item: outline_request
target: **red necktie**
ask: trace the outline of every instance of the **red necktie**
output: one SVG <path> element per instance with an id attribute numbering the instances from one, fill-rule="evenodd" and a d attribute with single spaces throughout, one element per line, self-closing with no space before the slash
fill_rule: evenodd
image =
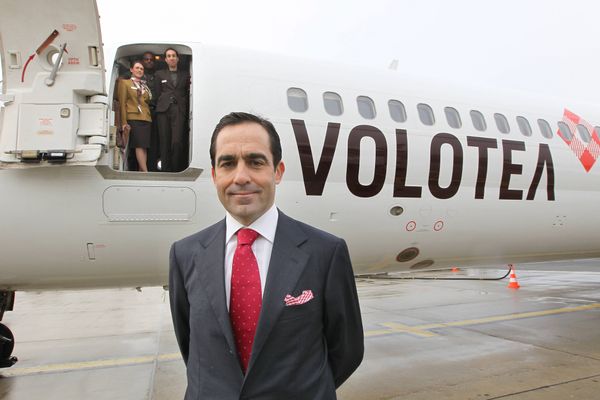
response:
<path id="1" fill-rule="evenodd" d="M 250 357 L 256 329 L 262 303 L 261 284 L 257 261 L 251 246 L 259 235 L 255 230 L 243 228 L 237 232 L 237 246 L 233 258 L 230 300 L 230 316 L 237 349 L 243 372 L 246 373 Z"/>

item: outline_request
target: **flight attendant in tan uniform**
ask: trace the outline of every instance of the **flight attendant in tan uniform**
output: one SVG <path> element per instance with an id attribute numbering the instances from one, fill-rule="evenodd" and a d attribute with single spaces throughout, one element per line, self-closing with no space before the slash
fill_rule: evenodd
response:
<path id="1" fill-rule="evenodd" d="M 135 149 L 136 158 L 140 171 L 147 172 L 147 153 L 150 146 L 151 130 L 151 115 L 149 105 L 152 94 L 146 82 L 142 79 L 144 75 L 144 67 L 140 61 L 135 61 L 130 69 L 131 73 L 131 79 L 123 79 L 118 82 L 118 98 L 121 110 L 122 127 L 124 131 L 130 130 L 130 134 L 128 146 Z"/>

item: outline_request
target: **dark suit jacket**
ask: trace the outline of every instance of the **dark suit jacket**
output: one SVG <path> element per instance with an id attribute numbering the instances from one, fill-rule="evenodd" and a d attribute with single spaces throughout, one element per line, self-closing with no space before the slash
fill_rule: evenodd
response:
<path id="1" fill-rule="evenodd" d="M 146 70 L 143 78 L 146 82 L 152 94 L 152 98 L 150 101 L 150 109 L 153 115 L 155 109 L 156 101 L 157 95 L 156 97 L 155 78 L 155 71 L 153 70 Z"/>
<path id="2" fill-rule="evenodd" d="M 257 330 L 247 374 L 243 375 L 238 358 L 227 308 L 224 282 L 225 220 L 175 243 L 171 247 L 169 288 L 172 314 L 177 339 L 187 368 L 188 385 L 185 400 L 222 400 L 252 399 L 269 400 L 323 400 L 336 399 L 335 389 L 345 381 L 362 361 L 364 348 L 362 323 L 354 278 L 347 248 L 343 240 L 295 220 L 279 212 L 279 216 Z M 303 290 L 312 290 L 314 299 L 299 306 L 285 306 L 284 298 L 288 294 L 299 296 Z"/>
<path id="3" fill-rule="evenodd" d="M 172 85 L 169 69 L 155 71 L 154 82 L 154 87 L 156 94 L 156 112 L 163 112 L 167 111 L 170 105 L 175 102 L 183 114 L 187 113 L 189 94 L 190 76 L 188 71 L 180 70 L 177 71 L 178 76 L 176 85 Z"/>

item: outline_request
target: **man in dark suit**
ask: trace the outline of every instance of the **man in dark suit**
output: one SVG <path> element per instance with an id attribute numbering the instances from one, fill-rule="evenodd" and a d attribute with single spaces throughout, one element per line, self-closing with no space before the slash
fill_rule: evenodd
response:
<path id="1" fill-rule="evenodd" d="M 175 49 L 170 48 L 165 51 L 165 58 L 168 68 L 155 72 L 156 106 L 156 111 L 158 127 L 161 167 L 161 171 L 168 172 L 176 172 L 184 170 L 188 165 L 188 146 L 189 138 L 187 132 L 187 127 L 190 77 L 189 72 L 178 68 L 179 56 Z"/>
<path id="2" fill-rule="evenodd" d="M 193 235 L 174 243 L 171 249 L 169 282 L 170 302 L 175 331 L 187 371 L 188 384 L 185 399 L 222 400 L 254 399 L 269 400 L 336 400 L 335 390 L 349 377 L 362 361 L 364 345 L 361 317 L 352 268 L 345 242 L 341 239 L 288 217 L 274 206 L 275 190 L 285 171 L 278 134 L 270 122 L 248 113 L 231 113 L 220 120 L 213 133 L 210 150 L 213 180 L 220 200 L 227 211 L 225 219 Z"/>
<path id="3" fill-rule="evenodd" d="M 155 63 L 155 56 L 152 52 L 146 51 L 142 57 L 142 63 L 144 67 L 144 78 L 153 96 L 150 102 L 150 107 L 152 119 L 151 138 L 150 148 L 148 150 L 148 159 L 147 161 L 148 171 L 153 172 L 158 171 L 157 163 L 159 158 L 159 154 L 158 125 L 155 112 L 156 102 L 155 74 L 156 70 Z"/>

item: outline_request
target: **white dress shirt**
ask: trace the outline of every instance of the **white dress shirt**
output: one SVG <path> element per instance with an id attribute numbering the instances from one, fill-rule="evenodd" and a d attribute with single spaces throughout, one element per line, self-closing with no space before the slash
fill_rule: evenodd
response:
<path id="1" fill-rule="evenodd" d="M 264 294 L 265 285 L 278 221 L 278 210 L 274 204 L 271 208 L 249 226 L 244 226 L 234 218 L 227 212 L 226 215 L 226 228 L 225 275 L 225 286 L 227 306 L 229 311 L 230 299 L 232 268 L 233 258 L 237 244 L 237 231 L 242 228 L 249 228 L 254 230 L 260 234 L 252 245 L 252 249 L 257 261 L 261 284 L 261 295 Z"/>

